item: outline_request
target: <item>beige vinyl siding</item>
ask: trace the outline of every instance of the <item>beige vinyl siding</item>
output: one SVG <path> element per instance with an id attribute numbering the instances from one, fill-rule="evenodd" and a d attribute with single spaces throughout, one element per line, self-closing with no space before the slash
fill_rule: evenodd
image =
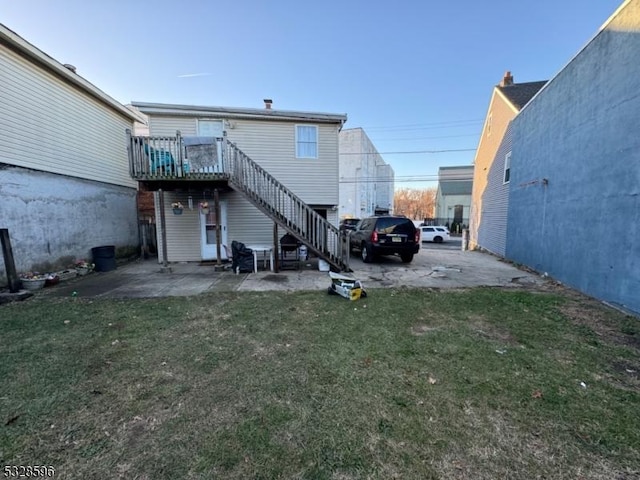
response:
<path id="1" fill-rule="evenodd" d="M 199 212 L 197 206 L 204 196 L 196 193 L 191 194 L 193 201 L 194 210 L 188 210 L 188 194 L 176 194 L 172 192 L 165 192 L 165 217 L 167 225 L 167 245 L 168 261 L 175 262 L 200 261 L 202 257 L 201 250 L 201 229 Z M 227 247 L 231 250 L 231 242 L 235 240 L 248 245 L 273 245 L 273 228 L 274 222 L 262 213 L 240 194 L 236 192 L 227 192 L 220 195 L 220 201 L 226 201 L 227 207 Z M 160 216 L 159 203 L 155 192 L 156 204 L 156 211 L 159 258 L 162 262 L 162 245 L 160 228 Z M 170 204 L 179 200 L 185 208 L 182 215 L 174 215 Z M 327 215 L 327 220 L 335 226 L 338 222 L 337 211 L 328 210 Z M 284 228 L 278 227 L 278 238 L 282 237 L 286 232 Z M 211 192 L 206 197 L 212 207 Z"/>
<path id="2" fill-rule="evenodd" d="M 273 245 L 273 222 L 240 194 L 235 191 L 224 196 L 228 201 L 227 219 L 228 225 L 228 236 L 229 248 L 231 245 L 231 241 L 234 240 L 241 242 L 247 245 L 255 244 L 264 245 Z M 279 236 L 284 235 L 285 230 L 279 227 Z"/>
<path id="3" fill-rule="evenodd" d="M 172 192 L 164 192 L 164 205 L 166 225 L 167 251 L 167 260 L 171 262 L 198 261 L 202 260 L 201 247 L 201 238 L 200 215 L 197 206 L 200 198 L 192 195 L 193 199 L 193 210 L 188 209 L 188 194 L 176 194 Z M 161 232 L 161 223 L 160 208 L 157 191 L 154 193 L 157 230 L 158 258 L 162 263 L 163 252 Z M 181 202 L 185 208 L 182 215 L 174 215 L 171 206 L 172 202 Z"/>
<path id="4" fill-rule="evenodd" d="M 259 164 L 308 204 L 327 205 L 338 205 L 338 124 L 317 124 L 313 122 L 292 122 L 285 121 L 230 119 L 233 128 L 226 127 L 228 139 L 236 144 L 242 151 Z M 197 135 L 197 118 L 190 117 L 151 114 L 149 120 L 151 136 L 175 136 L 178 129 L 183 136 Z M 318 126 L 318 159 L 298 159 L 295 155 L 295 126 L 301 124 Z M 201 116 L 202 120 L 221 119 L 211 117 Z"/>
<path id="5" fill-rule="evenodd" d="M 195 136 L 197 133 L 197 124 L 196 119 L 187 117 L 170 117 L 150 116 L 149 121 L 149 127 L 150 135 L 155 136 L 175 136 L 177 131 L 180 131 L 182 136 Z"/>
<path id="6" fill-rule="evenodd" d="M 170 192 L 165 192 L 164 196 L 165 208 L 165 218 L 167 225 L 167 260 L 171 262 L 192 261 L 198 261 L 202 260 L 201 245 L 201 232 L 200 215 L 197 205 L 206 196 L 192 192 L 193 210 L 188 209 L 188 201 L 189 195 Z M 228 192 L 220 195 L 220 200 L 227 203 L 227 247 L 231 250 L 231 242 L 235 240 L 249 245 L 253 244 L 268 245 L 273 244 L 273 222 L 245 199 L 238 192 Z M 162 262 L 162 244 L 160 228 L 160 212 L 157 192 L 155 195 L 159 258 Z M 182 215 L 174 215 L 171 206 L 172 202 L 181 201 L 184 207 Z M 212 193 L 207 193 L 206 198 L 213 209 Z M 284 235 L 284 229 L 279 228 L 280 236 Z"/>
<path id="7" fill-rule="evenodd" d="M 242 151 L 259 164 L 308 204 L 338 205 L 338 126 L 334 124 L 322 124 L 267 121 L 233 120 L 234 129 L 227 129 L 228 139 L 237 144 Z M 318 126 L 318 159 L 296 159 L 295 126 L 301 124 Z"/>
<path id="8" fill-rule="evenodd" d="M 328 206 L 328 220 L 336 226 L 338 221 L 337 211 L 330 211 L 331 206 L 338 204 L 338 125 L 307 122 L 264 120 L 229 119 L 232 128 L 226 127 L 228 139 L 236 144 L 241 150 L 273 175 L 308 204 Z M 227 201 L 227 246 L 231 249 L 231 242 L 235 240 L 247 244 L 273 245 L 273 222 L 236 191 L 221 193 L 220 199 Z M 168 261 L 201 261 L 201 244 L 200 219 L 197 210 L 190 211 L 186 208 L 181 216 L 174 216 L 169 205 L 178 200 L 188 206 L 188 196 L 165 192 L 165 214 L 167 226 Z M 151 114 L 149 118 L 150 136 L 175 136 L 178 129 L 184 137 L 197 135 L 197 120 L 221 119 L 207 116 L 195 117 Z M 295 126 L 301 124 L 318 125 L 318 159 L 296 159 L 295 154 Z M 162 258 L 161 236 L 158 229 L 159 258 Z M 201 199 L 198 192 L 192 193 L 194 205 Z M 278 238 L 285 234 L 285 229 L 279 228 Z M 211 192 L 207 192 L 207 199 L 211 200 Z"/>
<path id="9" fill-rule="evenodd" d="M 133 127 L 133 122 L 102 103 L 2 46 L 0 46 L 0 132 L 0 162 L 27 168 L 130 187 L 135 187 L 136 183 L 130 178 L 126 144 L 125 129 Z"/>

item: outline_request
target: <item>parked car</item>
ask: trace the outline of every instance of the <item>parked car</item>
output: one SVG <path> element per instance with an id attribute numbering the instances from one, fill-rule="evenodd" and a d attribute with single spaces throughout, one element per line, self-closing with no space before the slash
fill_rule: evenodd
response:
<path id="1" fill-rule="evenodd" d="M 421 242 L 429 242 L 440 243 L 450 240 L 450 233 L 447 227 L 443 226 L 420 226 L 421 234 Z"/>
<path id="2" fill-rule="evenodd" d="M 360 218 L 345 218 L 340 221 L 339 226 L 339 230 L 342 231 L 351 231 L 355 229 L 355 227 L 360 220 Z"/>
<path id="3" fill-rule="evenodd" d="M 373 216 L 361 220 L 350 234 L 350 249 L 360 252 L 362 260 L 366 263 L 370 263 L 379 255 L 399 255 L 404 263 L 408 263 L 412 261 L 414 254 L 418 253 L 420 245 L 420 230 L 416 228 L 412 221 L 406 217 L 392 216 Z"/>

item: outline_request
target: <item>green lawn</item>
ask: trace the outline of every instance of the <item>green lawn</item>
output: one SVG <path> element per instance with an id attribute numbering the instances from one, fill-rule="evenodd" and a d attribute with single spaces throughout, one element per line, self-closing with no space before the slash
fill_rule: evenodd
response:
<path id="1" fill-rule="evenodd" d="M 2 465 L 52 465 L 59 479 L 303 478 L 316 479 L 640 479 L 640 322 L 571 292 L 482 289 L 449 292 L 411 289 L 370 290 L 368 298 L 353 302 L 321 292 L 285 293 L 231 293 L 182 298 L 115 301 L 111 300 L 56 299 L 44 296 L 0 307 L 0 460 Z"/>

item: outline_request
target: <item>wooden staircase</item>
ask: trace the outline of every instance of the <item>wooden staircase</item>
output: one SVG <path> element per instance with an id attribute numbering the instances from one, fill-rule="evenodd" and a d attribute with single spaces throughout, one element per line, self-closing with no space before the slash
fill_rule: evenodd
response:
<path id="1" fill-rule="evenodd" d="M 146 188 L 171 190 L 212 182 L 224 183 L 240 193 L 255 206 L 319 257 L 327 262 L 335 271 L 350 271 L 348 238 L 304 202 L 290 190 L 245 154 L 225 137 L 212 139 L 203 157 L 198 157 L 199 163 L 193 163 L 194 157 L 188 158 L 188 151 L 180 131 L 173 137 L 132 136 L 128 129 L 127 134 L 130 173 L 133 178 L 145 184 Z"/>
<path id="2" fill-rule="evenodd" d="M 230 186 L 244 196 L 255 206 L 319 257 L 329 263 L 336 271 L 350 271 L 348 239 L 337 228 L 316 212 L 283 184 L 245 154 L 234 144 L 225 139 L 218 143 L 223 147 L 224 172 L 228 174 Z"/>

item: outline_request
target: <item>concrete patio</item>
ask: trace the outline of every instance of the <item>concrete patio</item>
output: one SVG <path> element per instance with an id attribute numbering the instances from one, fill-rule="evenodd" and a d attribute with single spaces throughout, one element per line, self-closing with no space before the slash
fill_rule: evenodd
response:
<path id="1" fill-rule="evenodd" d="M 234 274 L 231 270 L 219 271 L 212 264 L 182 263 L 169 264 L 171 272 L 161 272 L 161 266 L 156 259 L 136 261 L 119 266 L 116 270 L 108 272 L 96 272 L 38 291 L 39 295 L 91 297 L 132 298 L 199 295 L 206 292 L 227 291 L 326 290 L 331 282 L 327 272 L 319 272 L 316 258 L 302 263 L 300 270 L 288 270 L 278 273 L 262 270 L 255 273 Z M 383 257 L 375 263 L 365 264 L 358 258 L 352 258 L 353 276 L 362 281 L 366 289 L 403 287 L 456 288 L 484 286 L 509 287 L 540 284 L 545 281 L 538 276 L 522 270 L 489 254 L 428 245 L 424 245 L 411 264 L 403 264 L 398 257 Z"/>

